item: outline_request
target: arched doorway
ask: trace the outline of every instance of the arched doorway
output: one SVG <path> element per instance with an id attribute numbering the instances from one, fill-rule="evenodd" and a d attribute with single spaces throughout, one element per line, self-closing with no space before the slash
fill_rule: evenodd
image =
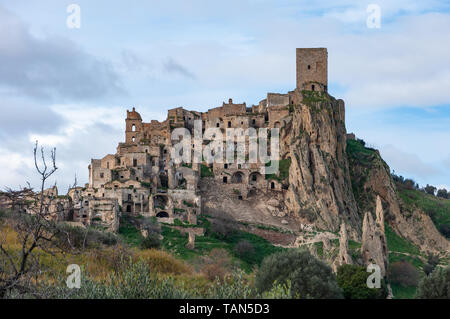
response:
<path id="1" fill-rule="evenodd" d="M 252 172 L 249 176 L 249 184 L 252 185 L 256 184 L 262 181 L 263 180 L 263 176 L 258 172 Z"/>
<path id="2" fill-rule="evenodd" d="M 169 214 L 167 212 L 163 211 L 162 211 L 158 213 L 157 212 L 156 217 L 161 218 L 169 218 Z"/>
<path id="3" fill-rule="evenodd" d="M 233 174 L 232 179 L 232 183 L 242 183 L 244 175 L 242 172 L 237 172 Z"/>

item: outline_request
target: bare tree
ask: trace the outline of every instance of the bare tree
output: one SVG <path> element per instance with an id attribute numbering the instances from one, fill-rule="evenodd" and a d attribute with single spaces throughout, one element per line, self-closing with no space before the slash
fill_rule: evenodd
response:
<path id="1" fill-rule="evenodd" d="M 46 183 L 50 176 L 54 174 L 57 169 L 56 162 L 56 149 L 52 150 L 50 155 L 51 159 L 51 164 L 47 166 L 43 146 L 38 153 L 38 143 L 37 141 L 34 150 L 34 160 L 36 169 L 40 176 L 41 184 L 39 193 L 34 193 L 30 187 L 21 189 L 17 191 L 6 189 L 5 195 L 11 202 L 11 208 L 10 217 L 8 220 L 9 225 L 16 233 L 21 248 L 17 248 L 7 244 L 5 238 L 0 237 L 0 299 L 10 292 L 14 291 L 21 295 L 28 293 L 34 294 L 33 289 L 33 281 L 41 272 L 39 262 L 39 254 L 43 252 L 49 253 L 53 255 L 58 248 L 55 244 L 55 238 L 61 231 L 57 226 L 54 212 L 49 211 L 54 199 L 53 194 L 46 193 L 45 188 Z M 41 157 L 40 164 L 38 157 Z"/>

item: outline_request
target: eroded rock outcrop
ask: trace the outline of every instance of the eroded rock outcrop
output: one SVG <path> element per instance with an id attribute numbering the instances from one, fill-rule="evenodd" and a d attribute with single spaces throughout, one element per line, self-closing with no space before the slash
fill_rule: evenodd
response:
<path id="1" fill-rule="evenodd" d="M 348 238 L 345 224 L 343 222 L 341 225 L 340 235 L 339 248 L 339 254 L 338 258 L 341 265 L 346 264 L 352 264 L 352 259 L 349 253 L 348 240 Z"/>
<path id="2" fill-rule="evenodd" d="M 378 195 L 385 208 L 386 216 L 386 220 L 396 233 L 415 244 L 423 251 L 446 253 L 450 252 L 450 242 L 438 232 L 430 217 L 421 210 L 407 208 L 403 201 L 399 198 L 397 188 L 391 176 L 389 167 L 383 160 L 377 150 L 364 148 L 365 154 L 362 152 L 351 152 L 347 151 L 350 165 L 350 171 L 355 195 L 360 211 L 373 211 L 374 207 L 374 200 Z"/>
<path id="3" fill-rule="evenodd" d="M 380 198 L 377 196 L 376 205 L 376 219 L 374 220 L 370 212 L 365 213 L 363 221 L 361 251 L 362 257 L 365 264 L 373 263 L 379 265 L 383 277 L 386 273 L 388 265 L 388 254 L 384 226 L 384 215 Z"/>

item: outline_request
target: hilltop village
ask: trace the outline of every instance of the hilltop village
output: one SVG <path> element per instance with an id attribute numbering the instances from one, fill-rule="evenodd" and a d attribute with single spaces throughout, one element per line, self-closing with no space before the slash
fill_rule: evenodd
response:
<path id="1" fill-rule="evenodd" d="M 206 112 L 190 111 L 180 107 L 168 110 L 167 120 L 161 122 L 154 120 L 148 123 L 143 121 L 140 114 L 133 108 L 127 112 L 125 123 L 125 140 L 118 145 L 116 153 L 107 155 L 101 159 L 92 159 L 89 168 L 89 183 L 82 187 L 71 188 L 68 193 L 67 203 L 61 202 L 63 207 L 71 207 L 69 211 L 63 210 L 58 218 L 88 225 L 95 224 L 116 232 L 119 226 L 119 215 L 124 214 L 154 216 L 170 224 L 175 218 L 195 225 L 197 216 L 204 210 L 214 209 L 211 204 L 227 193 L 233 202 L 240 204 L 262 194 L 269 199 L 268 210 L 279 205 L 278 201 L 282 201 L 289 186 L 279 175 L 265 176 L 261 174 L 262 163 L 185 163 L 175 164 L 171 157 L 171 151 L 174 141 L 171 140 L 171 132 L 176 128 L 185 128 L 193 133 L 194 121 L 202 121 L 202 132 L 209 128 L 219 129 L 223 134 L 227 128 L 240 128 L 244 130 L 251 128 L 281 128 L 289 121 L 293 105 L 301 103 L 303 96 L 301 92 L 305 90 L 320 92 L 327 92 L 327 51 L 324 47 L 316 49 L 297 49 L 297 88 L 285 94 L 271 93 L 257 105 L 247 106 L 245 102 L 236 104 L 231 98 L 221 106 L 210 109 Z M 281 163 L 290 161 L 285 150 Z M 53 188 L 48 192 L 57 197 L 57 189 Z M 276 212 L 283 218 L 285 213 Z M 245 214 L 253 214 L 252 209 Z M 203 148 L 209 141 L 204 141 Z M 281 170 L 287 168 L 281 165 Z M 246 157 L 249 151 L 247 146 Z M 69 199 L 73 205 L 68 204 Z"/>
<path id="2" fill-rule="evenodd" d="M 119 143 L 115 154 L 108 154 L 100 159 L 92 159 L 89 168 L 89 184 L 70 188 L 67 195 L 59 196 L 56 186 L 45 191 L 54 219 L 82 227 L 90 226 L 116 233 L 123 218 L 150 218 L 160 224 L 171 225 L 188 234 L 188 248 L 195 249 L 195 237 L 204 235 L 204 229 L 196 224 L 199 215 L 233 221 L 237 225 L 256 225 L 257 234 L 269 240 L 272 244 L 288 247 L 306 246 L 314 250 L 317 243 L 322 244 L 324 250 L 332 252 L 325 259 L 336 270 L 339 265 L 355 263 L 349 252 L 349 240 L 361 243 L 360 264 L 376 263 L 384 276 L 388 265 L 388 252 L 385 230 L 385 222 L 398 234 L 427 252 L 448 253 L 450 244 L 437 230 L 429 216 L 421 209 L 405 209 L 387 165 L 376 150 L 366 148 L 345 129 L 345 105 L 343 100 L 337 99 L 328 94 L 327 48 L 301 48 L 296 50 L 296 88 L 286 93 L 269 93 L 257 105 L 247 106 L 245 102 L 237 103 L 230 99 L 219 106 L 204 112 L 193 111 L 180 107 L 168 110 L 167 120 L 145 122 L 135 108 L 126 111 L 124 141 Z M 228 145 L 228 131 L 233 131 L 232 152 L 238 151 L 234 141 L 244 141 L 244 160 L 217 160 L 183 161 L 175 151 L 177 143 L 187 144 L 191 153 L 199 149 L 202 154 L 225 151 L 224 147 Z M 261 160 L 259 155 L 254 162 L 248 131 L 268 128 L 268 154 L 272 152 L 278 156 L 269 162 Z M 182 139 L 174 133 L 177 129 L 188 133 L 190 140 Z M 0 207 L 8 207 L 8 199 L 0 196 Z M 201 122 L 201 143 L 194 138 Z M 271 228 L 282 230 L 274 235 L 262 230 Z M 274 130 L 279 133 L 276 146 L 271 142 L 276 138 L 271 135 Z M 275 172 L 267 172 L 275 161 L 278 168 Z M 210 147 L 217 139 L 222 140 L 218 148 Z M 363 150 L 354 156 L 355 147 Z M 146 229 L 139 229 L 144 237 Z M 178 227 L 180 221 L 184 227 Z"/>

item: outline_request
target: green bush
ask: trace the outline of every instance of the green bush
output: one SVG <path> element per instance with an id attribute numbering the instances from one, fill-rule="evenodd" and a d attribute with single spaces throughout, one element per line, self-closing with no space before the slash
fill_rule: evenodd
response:
<path id="1" fill-rule="evenodd" d="M 241 258 L 245 256 L 250 256 L 254 254 L 254 248 L 252 244 L 248 241 L 247 240 L 243 240 L 239 242 L 238 242 L 235 247 L 235 251 Z"/>
<path id="2" fill-rule="evenodd" d="M 260 297 L 256 292 L 249 284 L 242 272 L 234 273 L 225 282 L 215 281 L 210 285 L 202 289 L 194 287 L 187 287 L 182 283 L 178 282 L 172 277 L 160 276 L 151 270 L 145 262 L 141 261 L 134 263 L 130 261 L 124 261 L 120 269 L 111 273 L 107 279 L 98 281 L 94 280 L 89 274 L 82 273 L 80 289 L 68 289 L 65 283 L 65 278 L 61 280 L 60 284 L 56 286 L 50 286 L 40 287 L 39 292 L 40 298 L 75 299 L 195 299 L 202 298 L 225 299 L 237 299 L 258 298 Z"/>
<path id="3" fill-rule="evenodd" d="M 75 227 L 65 224 L 61 224 L 57 226 L 59 231 L 58 232 L 55 239 L 58 245 L 67 248 L 82 248 L 93 247 L 98 246 L 99 243 L 104 245 L 111 246 L 116 244 L 120 241 L 117 236 L 111 232 L 101 231 L 91 228 Z"/>
<path id="4" fill-rule="evenodd" d="M 450 226 L 447 224 L 441 224 L 439 228 L 439 230 L 446 238 L 450 238 Z"/>
<path id="5" fill-rule="evenodd" d="M 404 287 L 411 286 L 417 286 L 419 279 L 419 272 L 412 264 L 408 262 L 403 260 L 403 261 L 396 262 L 390 265 L 389 270 L 389 277 L 392 283 L 400 285 Z"/>
<path id="6" fill-rule="evenodd" d="M 201 164 L 200 167 L 201 178 L 208 177 L 214 177 L 214 174 L 211 168 L 203 164 Z"/>
<path id="7" fill-rule="evenodd" d="M 271 255 L 264 259 L 256 276 L 256 287 L 261 292 L 265 292 L 269 291 L 276 285 L 286 285 L 291 284 L 290 293 L 290 298 L 309 299 L 334 299 L 343 297 L 342 292 L 337 283 L 336 278 L 331 269 L 328 265 L 312 256 L 308 251 L 295 249 L 281 252 Z"/>
<path id="8" fill-rule="evenodd" d="M 430 275 L 422 279 L 419 284 L 417 291 L 416 298 L 421 299 L 450 299 L 450 266 L 448 266 L 444 269 L 440 268 L 436 268 Z"/>
<path id="9" fill-rule="evenodd" d="M 219 219 L 214 219 L 211 224 L 210 229 L 212 233 L 211 235 L 219 239 L 227 239 L 235 230 L 232 223 L 228 221 Z"/>
<path id="10" fill-rule="evenodd" d="M 387 292 L 385 284 L 383 280 L 381 288 L 372 288 L 367 287 L 367 279 L 370 274 L 366 270 L 365 268 L 360 266 L 354 265 L 343 265 L 338 268 L 337 275 L 337 279 L 338 285 L 342 288 L 345 299 L 385 299 L 387 296 Z"/>
<path id="11" fill-rule="evenodd" d="M 427 263 L 423 266 L 423 270 L 427 276 L 428 275 L 431 274 L 439 263 L 440 261 L 439 256 L 431 253 L 427 255 Z"/>
<path id="12" fill-rule="evenodd" d="M 147 237 L 141 242 L 141 248 L 144 249 L 151 249 L 153 248 L 158 249 L 161 247 L 161 243 L 162 244 L 158 233 L 149 233 Z"/>

